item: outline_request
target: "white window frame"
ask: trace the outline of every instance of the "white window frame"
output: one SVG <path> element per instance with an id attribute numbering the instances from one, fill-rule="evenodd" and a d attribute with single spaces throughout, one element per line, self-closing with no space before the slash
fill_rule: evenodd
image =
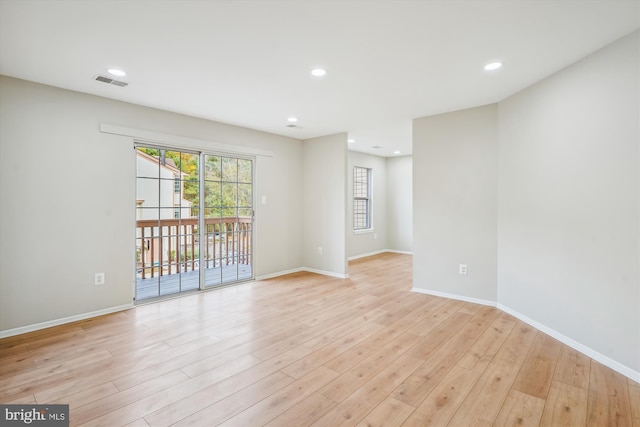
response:
<path id="1" fill-rule="evenodd" d="M 373 231 L 372 202 L 372 169 L 360 166 L 353 166 L 353 201 L 352 199 L 353 212 L 352 218 L 353 222 L 353 230 L 354 234 L 368 233 Z M 364 201 L 366 210 L 365 225 L 364 227 L 356 227 L 361 224 L 361 209 L 356 209 L 357 202 L 361 202 Z M 363 174 L 366 178 L 366 195 L 363 195 L 361 189 L 358 189 L 358 183 L 361 183 Z"/>

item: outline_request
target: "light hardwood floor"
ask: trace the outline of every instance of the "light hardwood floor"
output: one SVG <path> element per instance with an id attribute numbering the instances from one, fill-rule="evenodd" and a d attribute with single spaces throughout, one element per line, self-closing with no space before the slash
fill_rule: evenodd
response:
<path id="1" fill-rule="evenodd" d="M 411 292 L 411 256 L 396 254 L 383 254 L 350 262 L 350 279 L 342 280 L 309 273 L 298 273 L 142 306 L 127 311 L 0 340 L 0 403 L 69 403 L 72 425 L 131 426 L 355 426 L 509 426 L 640 426 L 640 385 L 630 380 L 497 309 Z"/>

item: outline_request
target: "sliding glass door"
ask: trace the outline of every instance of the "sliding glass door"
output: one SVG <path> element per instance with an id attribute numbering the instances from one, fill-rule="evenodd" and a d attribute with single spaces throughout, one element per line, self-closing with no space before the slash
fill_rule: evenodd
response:
<path id="1" fill-rule="evenodd" d="M 136 301 L 145 300 L 253 278 L 253 160 L 248 159 L 148 146 L 136 146 Z"/>

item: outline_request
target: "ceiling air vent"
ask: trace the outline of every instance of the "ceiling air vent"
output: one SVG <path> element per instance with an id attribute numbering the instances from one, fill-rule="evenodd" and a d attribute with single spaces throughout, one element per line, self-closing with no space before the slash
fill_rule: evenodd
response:
<path id="1" fill-rule="evenodd" d="M 302 127 L 298 125 L 291 123 L 293 124 L 289 124 L 285 125 L 287 128 L 298 129 L 302 129 Z"/>
<path id="2" fill-rule="evenodd" d="M 99 75 L 94 79 L 97 81 L 121 87 L 125 87 L 129 84 L 128 83 L 116 80 L 106 76 Z"/>

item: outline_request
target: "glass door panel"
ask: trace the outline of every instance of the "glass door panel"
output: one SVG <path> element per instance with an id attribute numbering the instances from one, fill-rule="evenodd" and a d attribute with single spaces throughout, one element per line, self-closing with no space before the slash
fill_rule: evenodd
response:
<path id="1" fill-rule="evenodd" d="M 151 147 L 136 147 L 137 182 L 136 189 L 136 301 L 199 289 L 199 241 L 198 214 L 200 186 L 199 179 L 199 154 Z"/>
<path id="2" fill-rule="evenodd" d="M 212 286 L 250 279 L 253 277 L 252 260 L 252 247 L 253 201 L 252 196 L 253 174 L 253 165 L 251 160 L 224 156 L 204 155 L 205 175 L 205 222 L 207 229 L 207 261 L 205 265 L 205 286 Z"/>

